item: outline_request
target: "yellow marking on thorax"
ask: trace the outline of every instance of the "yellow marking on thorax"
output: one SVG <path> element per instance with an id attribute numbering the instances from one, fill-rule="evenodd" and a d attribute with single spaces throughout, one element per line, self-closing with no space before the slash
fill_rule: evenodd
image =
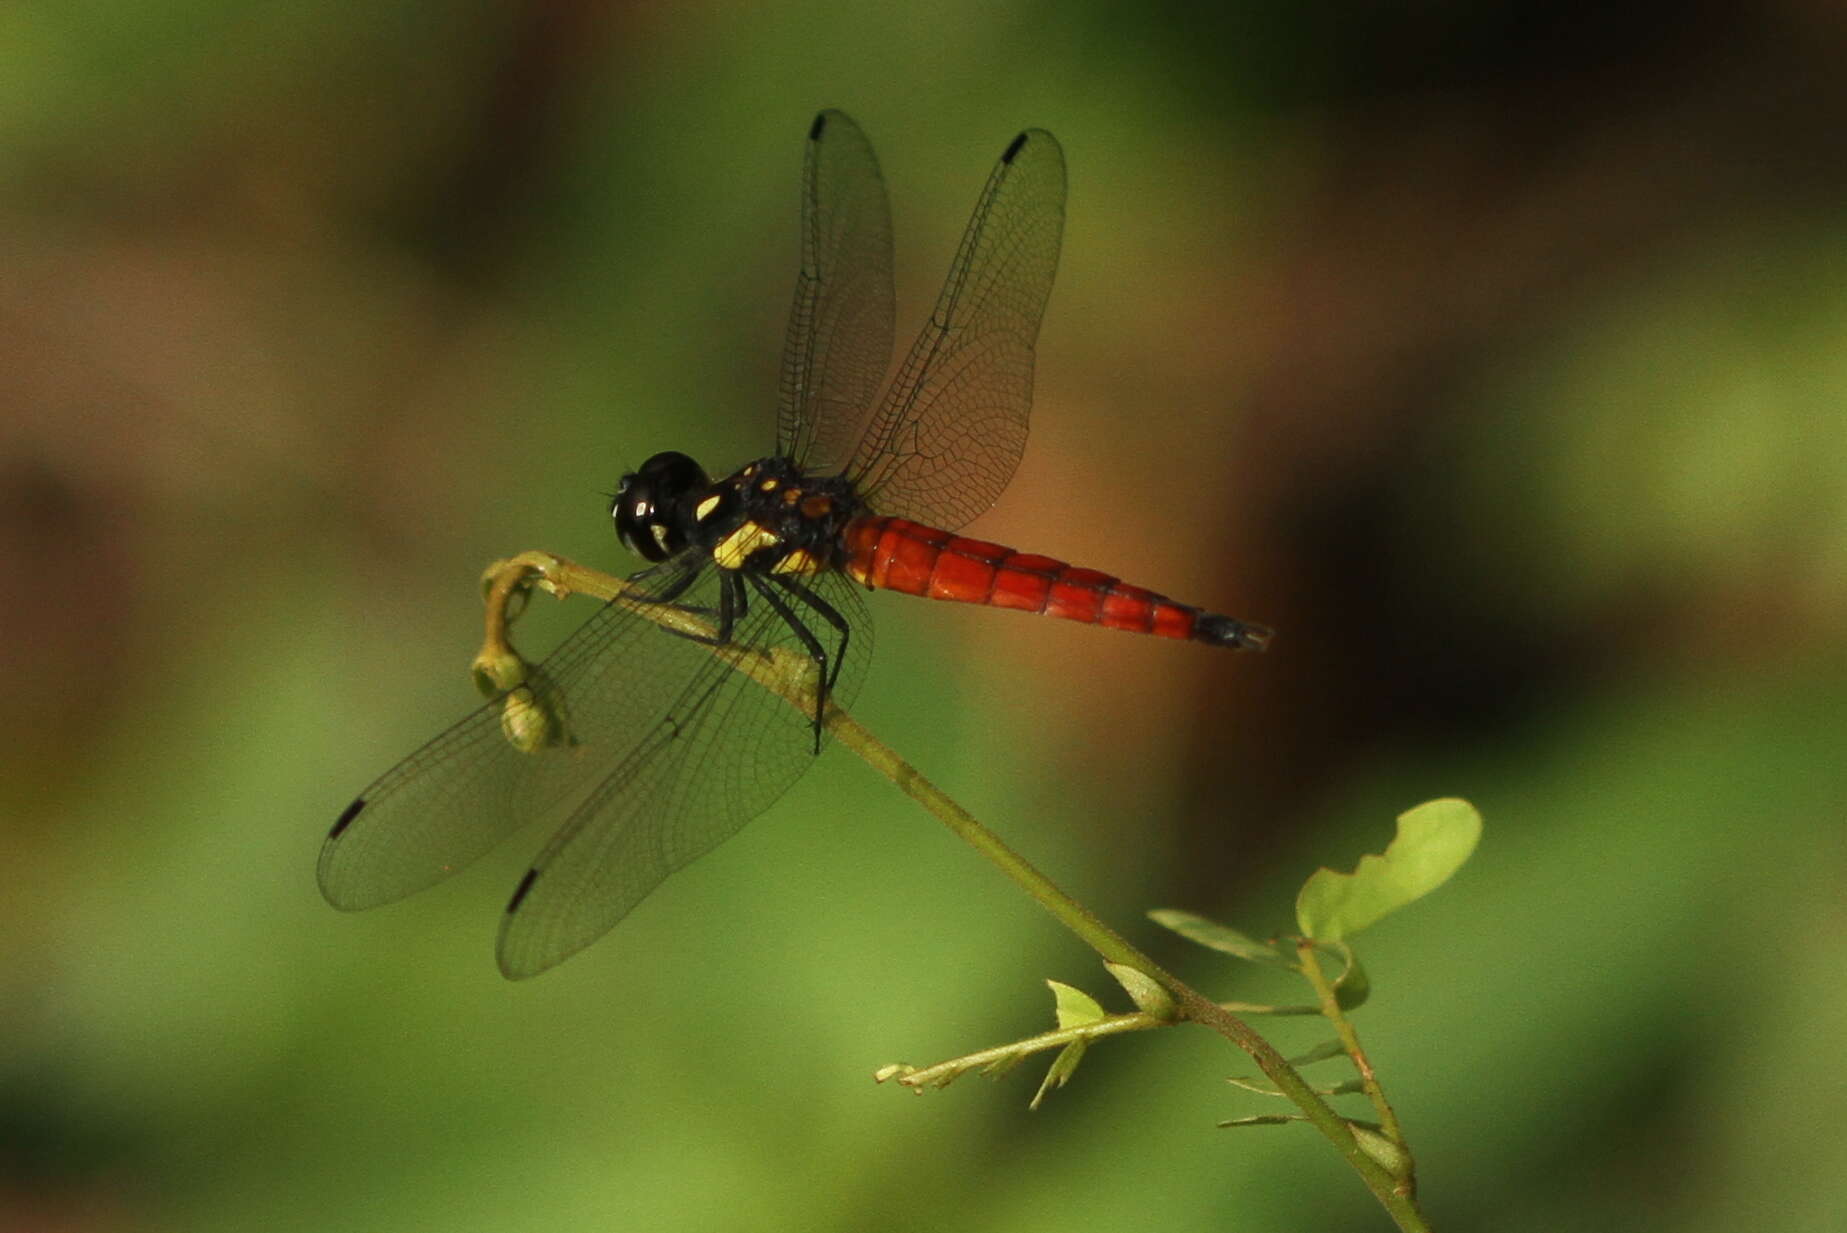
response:
<path id="1" fill-rule="evenodd" d="M 721 502 L 721 495 L 712 495 L 699 503 L 695 508 L 695 515 L 698 520 L 704 521 Z"/>
<path id="2" fill-rule="evenodd" d="M 811 576 L 820 573 L 822 569 L 821 563 L 806 549 L 798 549 L 789 553 L 773 567 L 772 572 L 780 574 L 792 574 Z"/>
<path id="3" fill-rule="evenodd" d="M 740 568 L 750 555 L 763 548 L 774 546 L 781 541 L 775 533 L 755 522 L 746 522 L 713 548 L 713 558 L 718 567 L 734 570 Z"/>

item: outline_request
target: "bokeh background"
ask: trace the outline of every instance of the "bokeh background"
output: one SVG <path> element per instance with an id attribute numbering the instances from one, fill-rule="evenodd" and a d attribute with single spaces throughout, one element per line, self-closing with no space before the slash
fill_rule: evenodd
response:
<path id="1" fill-rule="evenodd" d="M 873 596 L 880 648 L 858 715 L 1106 918 L 1220 997 L 1296 998 L 1159 932 L 1140 912 L 1178 905 L 1266 934 L 1309 869 L 1382 847 L 1397 811 L 1438 794 L 1472 798 L 1488 819 L 1483 849 L 1451 886 L 1362 939 L 1377 993 L 1358 1020 L 1421 1159 L 1427 1209 L 1444 1230 L 1847 1228 L 1844 788 L 1847 727 L 1847 24 L 1836 5 L 1403 5 L 956 4 L 924 6 L 29 0 L 0 8 L 0 868 L 0 1228 L 34 1231 L 424 1229 L 1376 1229 L 1386 1220 L 1321 1140 L 1301 1128 L 1216 1131 L 1214 1121 L 1267 1110 L 1221 1080 L 1250 1066 L 1195 1029 L 1108 1043 L 1044 1109 L 1027 1112 L 1036 1073 L 914 1097 L 869 1080 L 882 1062 L 928 1062 L 1045 1027 L 1050 975 L 1113 998 L 1095 959 L 889 786 L 836 750 L 744 835 L 666 885 L 609 939 L 539 981 L 505 984 L 490 958 L 497 914 L 540 834 L 402 906 L 346 917 L 321 903 L 312 876 L 321 835 L 359 786 L 468 707 L 482 565 L 531 546 L 626 570 L 605 506 L 620 472 L 662 447 L 728 466 L 763 446 L 793 265 L 801 135 L 819 106 L 849 109 L 875 138 L 895 204 L 902 335 L 921 320 L 991 159 L 1026 124 L 1054 130 L 1072 167 L 1065 255 L 1041 342 L 1035 433 L 1017 480 L 975 533 L 1103 568 L 1281 630 L 1270 655 L 1238 656 L 1006 614 Z M 535 605 L 523 644 L 539 650 L 588 608 Z"/>

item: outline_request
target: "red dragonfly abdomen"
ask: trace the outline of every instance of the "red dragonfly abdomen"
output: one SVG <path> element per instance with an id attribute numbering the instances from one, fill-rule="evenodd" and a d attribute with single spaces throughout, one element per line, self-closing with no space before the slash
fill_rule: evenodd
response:
<path id="1" fill-rule="evenodd" d="M 860 517 L 842 532 L 848 554 L 843 569 L 852 579 L 868 587 L 931 598 L 1021 610 L 1111 628 L 1244 649 L 1261 649 L 1271 635 L 1267 628 L 1182 604 L 1107 574 L 892 517 Z"/>

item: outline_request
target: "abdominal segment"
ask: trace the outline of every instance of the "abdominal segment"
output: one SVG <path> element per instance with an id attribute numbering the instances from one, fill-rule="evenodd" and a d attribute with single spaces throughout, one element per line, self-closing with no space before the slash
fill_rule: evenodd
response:
<path id="1" fill-rule="evenodd" d="M 1107 574 L 895 518 L 869 517 L 855 520 L 843 532 L 848 556 L 843 567 L 851 578 L 865 586 L 931 598 L 1015 609 L 1122 630 L 1229 645 L 1260 645 L 1259 628 L 1183 605 Z"/>

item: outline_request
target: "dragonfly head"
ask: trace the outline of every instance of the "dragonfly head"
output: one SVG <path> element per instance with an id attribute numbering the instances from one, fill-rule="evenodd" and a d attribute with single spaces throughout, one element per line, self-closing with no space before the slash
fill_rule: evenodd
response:
<path id="1" fill-rule="evenodd" d="M 623 476 L 610 508 L 618 536 L 625 546 L 646 560 L 660 562 L 687 546 L 691 512 L 682 508 L 687 495 L 708 490 L 711 482 L 699 464 L 682 453 L 667 451 L 652 456 L 635 472 Z"/>

